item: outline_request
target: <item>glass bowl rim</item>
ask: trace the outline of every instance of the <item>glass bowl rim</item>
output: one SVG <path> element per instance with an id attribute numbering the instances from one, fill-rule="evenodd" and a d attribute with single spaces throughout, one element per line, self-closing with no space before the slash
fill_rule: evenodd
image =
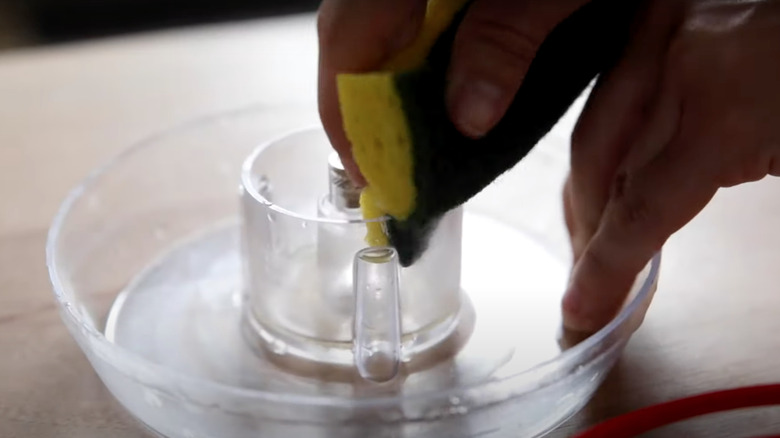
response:
<path id="1" fill-rule="evenodd" d="M 637 310 L 641 311 L 643 303 L 650 293 L 658 276 L 662 251 L 657 252 L 643 270 L 650 266 L 648 273 L 635 295 L 608 324 L 582 341 L 552 358 L 523 371 L 498 379 L 411 395 L 381 395 L 368 398 L 356 398 L 328 395 L 309 395 L 258 390 L 245 388 L 186 375 L 142 357 L 108 341 L 105 336 L 87 322 L 77 311 L 78 306 L 66 298 L 67 287 L 58 269 L 59 260 L 57 250 L 61 230 L 75 204 L 105 175 L 115 167 L 122 165 L 125 159 L 154 145 L 163 140 L 192 129 L 200 129 L 225 119 L 255 115 L 265 112 L 279 112 L 279 106 L 251 105 L 246 107 L 193 118 L 158 132 L 132 144 L 95 168 L 70 190 L 60 205 L 50 225 L 45 248 L 47 269 L 54 296 L 64 322 L 79 328 L 81 335 L 71 332 L 72 338 L 85 337 L 96 343 L 113 358 L 107 364 L 130 380 L 140 381 L 139 375 L 147 375 L 151 372 L 180 388 L 194 385 L 207 392 L 264 402 L 345 408 L 368 407 L 377 408 L 395 406 L 405 401 L 433 401 L 460 396 L 470 391 L 497 385 L 510 385 L 514 382 L 522 382 L 524 377 L 549 367 L 554 364 L 575 361 L 589 350 L 596 348 L 626 323 Z M 91 343 L 77 342 L 84 353 L 95 351 Z M 555 382 L 546 381 L 542 384 L 533 386 L 534 390 L 542 388 Z M 509 398 L 521 396 L 527 392 L 521 392 Z M 187 402 L 198 404 L 194 399 Z M 291 107 L 301 109 L 296 104 Z M 150 385 L 147 381 L 141 384 Z"/>

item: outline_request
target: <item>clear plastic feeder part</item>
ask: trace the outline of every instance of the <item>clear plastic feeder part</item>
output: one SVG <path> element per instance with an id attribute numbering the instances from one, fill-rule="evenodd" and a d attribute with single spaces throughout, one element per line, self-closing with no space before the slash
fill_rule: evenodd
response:
<path id="1" fill-rule="evenodd" d="M 453 210 L 443 218 L 422 258 L 408 268 L 401 268 L 391 248 L 367 248 L 366 238 L 367 228 L 359 207 L 359 190 L 352 185 L 321 129 L 308 129 L 290 135 L 262 147 L 249 157 L 242 173 L 243 244 L 244 248 L 247 336 L 279 365 L 306 374 L 328 375 L 332 378 L 350 379 L 363 368 L 355 359 L 375 360 L 378 356 L 365 353 L 381 345 L 399 361 L 391 369 L 409 370 L 433 365 L 438 358 L 446 357 L 471 326 L 469 304 L 461 290 L 462 209 Z M 373 346 L 357 344 L 368 338 Z"/>
<path id="2" fill-rule="evenodd" d="M 317 120 L 317 112 L 275 108 L 240 111 L 199 120 L 156 136 L 128 150 L 98 170 L 69 194 L 53 223 L 47 246 L 48 267 L 63 321 L 108 389 L 129 412 L 161 436 L 174 438 L 405 437 L 534 437 L 545 433 L 582 408 L 605 377 L 639 323 L 656 285 L 660 257 L 655 257 L 637 279 L 624 308 L 607 327 L 579 343 L 560 342 L 560 300 L 569 275 L 569 252 L 559 192 L 567 170 L 566 142 L 546 138 L 526 159 L 462 208 L 450 212 L 441 223 L 423 257 L 409 268 L 400 267 L 393 248 L 366 245 L 366 226 L 357 207 L 358 190 L 350 186 L 321 128 L 297 129 Z"/>

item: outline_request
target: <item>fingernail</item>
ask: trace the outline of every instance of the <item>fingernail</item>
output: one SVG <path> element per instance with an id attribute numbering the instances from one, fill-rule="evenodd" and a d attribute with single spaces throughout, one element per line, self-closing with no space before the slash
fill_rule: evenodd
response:
<path id="1" fill-rule="evenodd" d="M 500 106 L 503 95 L 502 90 L 497 86 L 487 81 L 482 80 L 453 82 L 454 91 L 451 102 L 453 122 L 464 134 L 473 137 L 482 137 L 493 127 L 499 117 Z"/>

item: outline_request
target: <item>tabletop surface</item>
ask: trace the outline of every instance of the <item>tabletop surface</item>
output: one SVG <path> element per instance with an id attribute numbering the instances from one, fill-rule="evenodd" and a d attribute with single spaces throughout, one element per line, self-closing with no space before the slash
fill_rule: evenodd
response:
<path id="1" fill-rule="evenodd" d="M 0 437 L 144 438 L 150 436 L 109 395 L 62 324 L 54 303 L 43 256 L 47 227 L 64 196 L 86 173 L 122 148 L 148 134 L 200 115 L 255 104 L 301 103 L 315 105 L 317 47 L 313 16 L 305 15 L 267 21 L 252 21 L 0 54 L 0 337 Z M 670 240 L 666 248 L 658 292 L 644 323 L 626 349 L 624 356 L 588 406 L 550 436 L 565 437 L 612 416 L 671 399 L 716 389 L 780 381 L 780 342 L 774 334 L 780 330 L 780 296 L 775 268 L 780 264 L 780 179 L 769 179 L 720 192 L 703 213 Z M 780 433 L 780 410 L 763 409 L 694 420 L 660 430 L 651 436 L 722 437 L 743 436 L 746 423 L 754 435 Z"/>

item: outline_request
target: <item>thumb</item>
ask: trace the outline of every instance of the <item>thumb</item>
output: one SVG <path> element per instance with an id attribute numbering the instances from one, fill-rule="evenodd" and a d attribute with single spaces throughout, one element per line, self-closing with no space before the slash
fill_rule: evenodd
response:
<path id="1" fill-rule="evenodd" d="M 526 0 L 479 0 L 470 7 L 455 37 L 449 74 L 450 82 L 447 92 L 447 105 L 452 121 L 465 136 L 480 137 L 492 128 L 501 118 L 509 106 L 541 44 L 555 27 L 588 0 L 564 0 L 548 1 Z"/>

